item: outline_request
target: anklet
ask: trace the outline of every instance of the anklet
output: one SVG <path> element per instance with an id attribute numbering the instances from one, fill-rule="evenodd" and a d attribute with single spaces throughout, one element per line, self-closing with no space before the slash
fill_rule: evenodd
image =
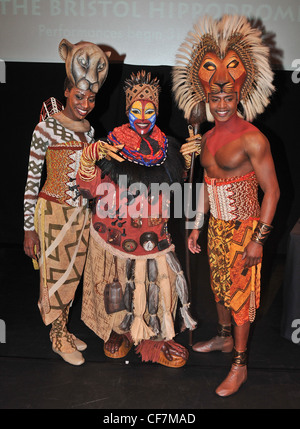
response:
<path id="1" fill-rule="evenodd" d="M 233 365 L 241 367 L 241 366 L 245 366 L 247 365 L 247 361 L 248 359 L 247 350 L 245 351 L 237 351 L 234 347 L 234 350 L 232 362 Z"/>

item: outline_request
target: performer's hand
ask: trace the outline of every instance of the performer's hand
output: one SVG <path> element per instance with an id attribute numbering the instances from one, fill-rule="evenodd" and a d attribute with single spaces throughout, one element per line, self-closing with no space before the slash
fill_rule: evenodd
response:
<path id="1" fill-rule="evenodd" d="M 95 143 L 97 146 L 97 156 L 98 156 L 97 160 L 100 160 L 104 158 L 104 157 L 109 160 L 112 158 L 116 159 L 117 161 L 122 162 L 125 160 L 116 154 L 125 146 L 123 145 L 114 146 L 100 140 Z"/>
<path id="2" fill-rule="evenodd" d="M 245 262 L 244 261 L 244 266 L 245 268 L 249 268 L 252 266 L 259 264 L 262 260 L 263 250 L 263 246 L 251 240 L 245 248 L 243 253 L 242 258 Z"/>
<path id="3" fill-rule="evenodd" d="M 192 136 L 186 139 L 186 143 L 184 143 L 181 147 L 180 152 L 181 152 L 183 156 L 188 155 L 190 155 L 195 152 L 196 156 L 200 154 L 201 150 L 201 144 L 202 136 L 199 134 L 194 135 L 196 136 Z"/>
<path id="4" fill-rule="evenodd" d="M 191 252 L 191 253 L 196 254 L 194 253 L 199 253 L 201 252 L 201 248 L 197 242 L 197 241 L 199 237 L 200 231 L 196 229 L 194 229 L 191 233 L 188 238 L 188 247 Z"/>
<path id="5" fill-rule="evenodd" d="M 197 134 L 186 139 L 186 143 L 184 143 L 181 147 L 180 151 L 185 161 L 185 166 L 187 170 L 189 170 L 191 165 L 191 157 L 192 153 L 195 153 L 195 157 L 199 155 L 201 151 L 201 139 L 202 139 L 201 135 Z"/>
<path id="6" fill-rule="evenodd" d="M 86 147 L 83 151 L 81 159 L 81 163 L 84 166 L 90 166 L 95 164 L 95 162 L 107 157 L 109 158 L 112 157 L 122 161 L 124 160 L 115 154 L 120 151 L 124 146 L 120 145 L 115 147 L 103 141 L 99 140 L 99 141 L 93 143 Z"/>
<path id="7" fill-rule="evenodd" d="M 35 231 L 25 231 L 24 238 L 24 243 L 23 245 L 25 254 L 31 258 L 36 260 L 39 258 L 40 254 L 40 243 L 38 235 Z"/>
<path id="8" fill-rule="evenodd" d="M 106 157 L 108 159 L 114 158 L 120 162 L 124 159 L 115 154 L 122 149 L 124 145 L 114 146 L 108 144 L 108 143 L 98 140 L 100 141 L 95 142 L 84 148 L 80 161 L 78 173 L 80 178 L 84 181 L 90 181 L 95 178 L 97 173 L 97 169 L 95 163 L 100 160 Z"/>

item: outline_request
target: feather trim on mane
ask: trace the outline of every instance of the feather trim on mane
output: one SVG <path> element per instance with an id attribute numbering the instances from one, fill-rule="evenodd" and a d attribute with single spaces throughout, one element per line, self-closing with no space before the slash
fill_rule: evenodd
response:
<path id="1" fill-rule="evenodd" d="M 193 30 L 189 32 L 185 40 L 180 47 L 176 57 L 176 65 L 173 69 L 173 88 L 174 96 L 179 108 L 183 110 L 185 118 L 189 119 L 192 109 L 200 102 L 206 100 L 206 96 L 198 76 L 199 67 L 204 56 L 207 52 L 215 52 L 222 60 L 229 50 L 234 50 L 240 57 L 246 70 L 247 76 L 241 90 L 241 102 L 245 119 L 251 122 L 256 116 L 264 111 L 269 102 L 270 97 L 275 89 L 272 83 L 273 75 L 269 62 L 269 48 L 263 44 L 262 35 L 260 30 L 251 26 L 247 18 L 243 16 L 234 16 L 224 15 L 220 20 L 214 20 L 210 17 L 203 17 L 194 25 Z"/>

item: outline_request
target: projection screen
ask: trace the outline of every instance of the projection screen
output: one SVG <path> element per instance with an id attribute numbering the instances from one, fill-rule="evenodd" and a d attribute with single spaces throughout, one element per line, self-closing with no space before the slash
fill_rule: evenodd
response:
<path id="1" fill-rule="evenodd" d="M 299 27 L 300 19 L 300 0 L 247 0 L 215 1 L 175 0 L 171 1 L 125 0 L 0 0 L 0 58 L 4 61 L 39 62 L 60 62 L 57 48 L 60 41 L 65 38 L 74 43 L 84 39 L 102 45 L 106 45 L 114 51 L 113 60 L 123 57 L 126 64 L 139 65 L 174 65 L 176 51 L 188 32 L 200 16 L 207 15 L 217 18 L 225 13 L 246 15 L 251 18 L 260 18 L 267 31 L 273 34 L 277 49 L 282 52 L 283 69 L 292 70 L 296 59 L 300 57 L 299 49 L 300 35 Z"/>

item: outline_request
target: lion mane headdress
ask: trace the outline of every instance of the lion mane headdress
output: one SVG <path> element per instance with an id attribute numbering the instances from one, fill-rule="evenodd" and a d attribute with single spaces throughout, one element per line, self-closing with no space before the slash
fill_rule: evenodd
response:
<path id="1" fill-rule="evenodd" d="M 208 17 L 200 18 L 181 45 L 176 56 L 176 64 L 173 69 L 173 91 L 178 107 L 184 111 L 185 119 L 189 118 L 194 107 L 201 102 L 208 103 L 208 98 L 211 93 L 225 92 L 229 93 L 236 92 L 242 108 L 241 114 L 246 120 L 251 122 L 258 114 L 262 113 L 269 102 L 269 98 L 275 89 L 272 83 L 273 75 L 269 62 L 269 48 L 263 44 L 261 30 L 252 27 L 247 18 L 243 16 L 236 16 L 225 15 L 218 20 Z M 210 109 L 206 109 L 208 120 L 213 121 L 212 117 L 208 115 Z"/>

